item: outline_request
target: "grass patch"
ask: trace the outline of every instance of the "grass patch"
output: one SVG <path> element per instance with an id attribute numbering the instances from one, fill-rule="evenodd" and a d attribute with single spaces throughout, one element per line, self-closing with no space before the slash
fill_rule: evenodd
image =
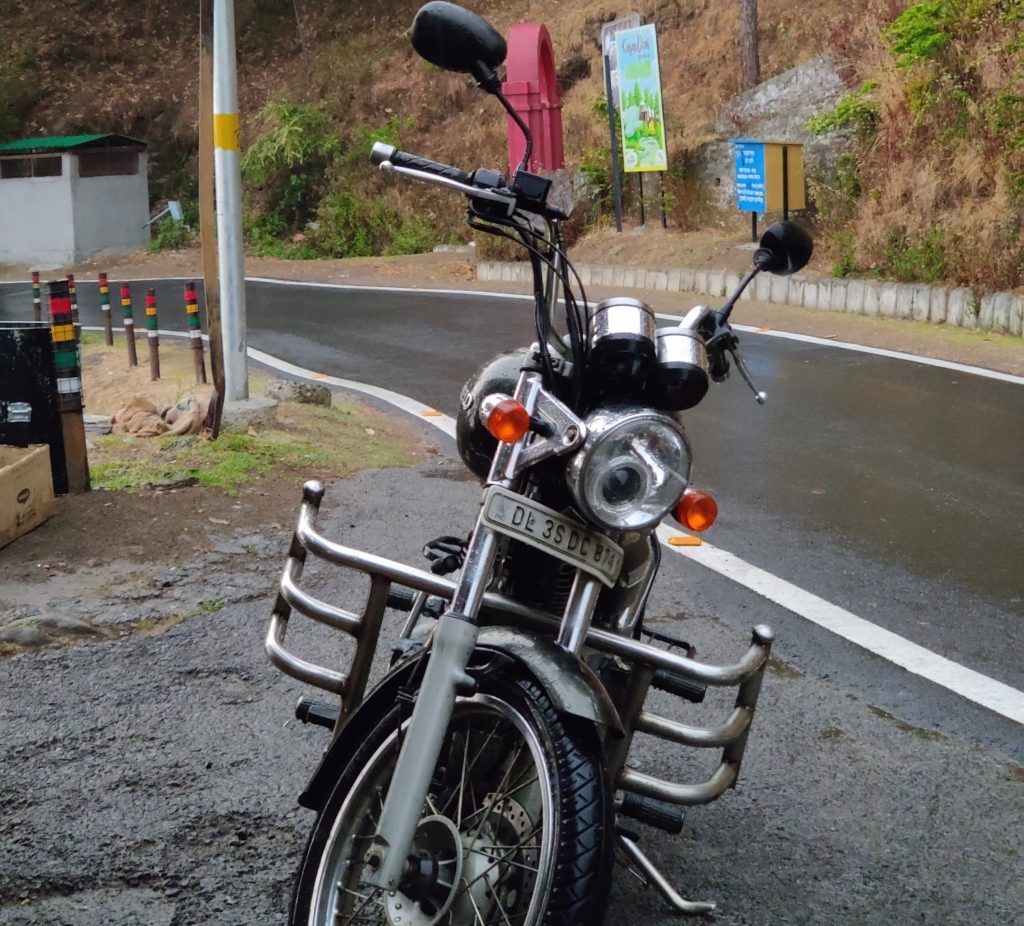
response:
<path id="1" fill-rule="evenodd" d="M 284 403 L 279 408 L 277 426 L 262 432 L 224 433 L 216 442 L 200 438 L 136 438 L 124 435 L 109 435 L 96 439 L 90 463 L 90 476 L 95 488 L 120 491 L 132 491 L 195 479 L 201 484 L 236 496 L 240 490 L 281 474 L 325 477 L 350 475 L 364 468 L 390 468 L 410 465 L 413 457 L 412 441 L 393 423 L 371 410 L 355 403 L 342 402 L 331 408 Z"/>

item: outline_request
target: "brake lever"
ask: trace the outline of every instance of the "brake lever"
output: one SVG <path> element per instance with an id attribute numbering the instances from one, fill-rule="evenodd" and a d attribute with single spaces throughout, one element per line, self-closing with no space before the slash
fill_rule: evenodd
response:
<path id="1" fill-rule="evenodd" d="M 735 364 L 745 382 L 754 394 L 755 399 L 759 405 L 764 405 L 766 402 L 766 394 L 758 389 L 753 381 L 749 371 L 743 358 L 738 349 L 738 344 L 734 338 L 733 345 L 729 350 Z"/>

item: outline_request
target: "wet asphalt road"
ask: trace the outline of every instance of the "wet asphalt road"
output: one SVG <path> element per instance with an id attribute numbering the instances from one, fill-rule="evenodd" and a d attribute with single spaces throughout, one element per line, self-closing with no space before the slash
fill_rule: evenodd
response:
<path id="1" fill-rule="evenodd" d="M 116 924 L 277 923 L 308 820 L 293 799 L 322 744 L 322 737 L 287 720 L 300 687 L 270 669 L 260 651 L 272 579 L 288 538 L 272 532 L 227 543 L 200 588 L 217 589 L 226 607 L 159 635 L 21 657 L 1 666 L 0 921 Z M 705 658 L 729 662 L 744 647 L 751 624 L 770 622 L 780 635 L 738 790 L 709 808 L 692 810 L 680 838 L 647 832 L 642 842 L 688 894 L 721 902 L 718 923 L 730 926 L 1010 923 L 1024 905 L 1021 881 L 1021 728 L 872 656 L 688 561 L 668 556 L 651 602 L 651 618 L 695 641 Z M 1019 387 L 865 355 L 745 336 L 745 355 L 770 405 L 758 408 L 738 378 L 717 389 L 688 421 L 698 481 L 714 491 L 723 510 L 712 543 L 955 660 L 1021 688 L 1021 524 Z M 528 303 L 480 297 L 416 298 L 249 284 L 250 344 L 311 369 L 386 386 L 452 412 L 461 382 L 483 357 L 529 339 Z M 477 492 L 451 464 L 412 471 L 364 474 L 332 490 L 324 504 L 328 534 L 414 564 L 424 534 L 461 531 Z M 673 923 L 658 899 L 619 868 L 607 922 Z M 688 757 L 642 738 L 639 756 L 645 769 L 695 779 L 709 772 L 708 756 Z M 0 319 L 24 315 L 26 293 L 0 289 Z M 320 593 L 340 602 L 353 583 L 321 573 Z M 302 653 L 330 660 L 334 641 L 313 632 Z M 198 582 L 195 564 L 187 564 L 160 582 Z M 160 306 L 180 306 L 180 283 L 159 289 Z M 145 675 L 128 684 L 125 665 L 145 666 Z M 97 320 L 83 292 L 83 322 Z M 164 308 L 161 327 L 178 327 Z"/>
<path id="2" fill-rule="evenodd" d="M 759 407 L 737 375 L 685 416 L 695 455 L 695 482 L 716 494 L 721 510 L 711 543 L 935 652 L 1019 689 L 1024 687 L 1024 426 L 1020 385 L 846 350 L 745 334 L 742 346 L 756 383 L 769 394 L 769 404 Z M 246 294 L 250 345 L 308 369 L 383 386 L 455 414 L 461 384 L 485 358 L 532 339 L 530 301 L 522 299 L 362 290 L 249 282 Z M 865 687 L 882 691 L 885 707 L 909 712 L 921 726 L 969 728 L 983 741 L 1021 749 L 1017 727 L 888 666 L 791 615 L 785 621 L 788 640 L 801 646 L 807 663 L 863 678 Z M 184 328 L 182 282 L 156 283 L 161 327 Z M 32 311 L 26 286 L 0 286 L 0 319 L 24 317 Z M 96 285 L 83 283 L 80 301 L 83 324 L 100 323 Z M 721 600 L 734 597 L 733 584 L 706 574 L 700 586 Z M 133 284 L 137 328 L 142 326 L 145 282 Z M 114 322 L 119 316 L 118 291 L 113 286 Z M 733 320 L 743 322 L 742 302 Z"/>

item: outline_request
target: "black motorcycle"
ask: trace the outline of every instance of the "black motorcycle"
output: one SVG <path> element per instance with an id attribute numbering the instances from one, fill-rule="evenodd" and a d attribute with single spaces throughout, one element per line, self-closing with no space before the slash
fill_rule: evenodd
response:
<path id="1" fill-rule="evenodd" d="M 316 530 L 323 486 L 308 482 L 265 645 L 272 663 L 288 675 L 334 694 L 332 703 L 301 699 L 297 716 L 332 729 L 333 738 L 299 802 L 318 814 L 295 885 L 290 922 L 296 926 L 471 924 L 594 926 L 603 922 L 615 849 L 681 913 L 707 913 L 714 905 L 683 900 L 638 845 L 633 822 L 678 834 L 684 807 L 712 802 L 736 783 L 773 637 L 769 627 L 754 627 L 752 645 L 733 666 L 700 663 L 688 643 L 644 627 L 644 610 L 661 561 L 657 527 L 667 515 L 696 531 L 714 522 L 714 501 L 690 487 L 691 448 L 679 418 L 736 366 L 752 388 L 729 318 L 737 298 L 758 272 L 792 274 L 809 261 L 812 241 L 798 226 L 784 221 L 766 230 L 751 271 L 722 308 L 694 307 L 677 327 L 657 329 L 653 309 L 635 298 L 613 298 L 590 308 L 562 243 L 563 212 L 549 201 L 551 180 L 528 172 L 530 133 L 502 95 L 495 69 L 505 60 L 506 42 L 483 18 L 452 4 L 432 1 L 415 16 L 411 41 L 419 54 L 439 67 L 469 74 L 504 106 L 528 137 L 523 162 L 510 179 L 487 168 L 469 173 L 377 143 L 371 157 L 387 172 L 455 190 L 467 197 L 469 225 L 521 243 L 529 256 L 534 276 L 536 342 L 487 362 L 463 388 L 456 432 L 461 459 L 485 486 L 469 538 L 442 537 L 426 545 L 430 568 L 422 570 L 330 541 Z M 693 785 L 659 777 L 631 766 L 629 752 L 638 732 L 690 749 L 721 749 L 721 762 L 709 779 Z M 286 629 L 296 611 L 355 638 L 356 644 L 345 673 L 305 660 L 286 649 Z M 369 591 L 358 613 L 315 599 L 299 584 L 309 554 L 369 577 Z M 707 686 L 736 687 L 735 707 L 719 725 L 697 726 L 656 712 L 646 703 L 651 688 L 669 693 L 685 706 L 702 702 Z M 386 676 L 367 689 L 386 610 L 408 612 Z"/>

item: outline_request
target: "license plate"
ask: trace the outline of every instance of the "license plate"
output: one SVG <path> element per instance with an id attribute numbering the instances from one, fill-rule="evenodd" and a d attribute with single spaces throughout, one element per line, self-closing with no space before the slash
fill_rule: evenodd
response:
<path id="1" fill-rule="evenodd" d="M 492 486 L 486 492 L 482 520 L 493 529 L 544 551 L 591 574 L 610 587 L 614 584 L 621 570 L 623 559 L 623 550 L 610 539 L 553 510 L 498 486 Z"/>

